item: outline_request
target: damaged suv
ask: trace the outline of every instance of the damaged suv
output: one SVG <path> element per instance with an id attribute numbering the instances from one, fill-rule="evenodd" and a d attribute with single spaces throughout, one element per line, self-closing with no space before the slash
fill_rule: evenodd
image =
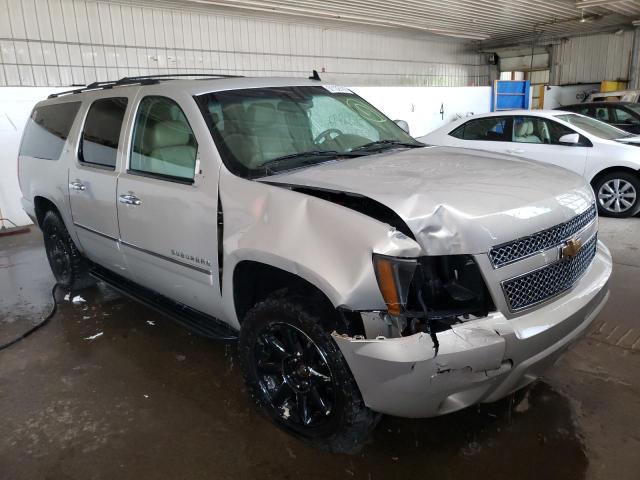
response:
<path id="1" fill-rule="evenodd" d="M 410 417 L 438 416 L 481 402 L 493 402 L 532 382 L 584 333 L 607 300 L 612 258 L 597 236 L 598 223 L 593 191 L 581 177 L 559 168 L 484 152 L 424 146 L 352 91 L 313 79 L 218 78 L 184 79 L 138 77 L 102 83 L 51 97 L 36 105 L 24 133 L 18 166 L 24 209 L 43 231 L 48 260 L 58 282 L 74 289 L 94 276 L 162 311 L 199 333 L 214 338 L 239 338 L 239 354 L 247 386 L 261 411 L 279 426 L 321 448 L 347 452 L 365 438 L 383 414 Z"/>

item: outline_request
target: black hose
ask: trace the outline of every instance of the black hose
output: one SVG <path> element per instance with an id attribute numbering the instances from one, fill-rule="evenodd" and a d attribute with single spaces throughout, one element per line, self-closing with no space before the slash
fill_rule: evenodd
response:
<path id="1" fill-rule="evenodd" d="M 420 288 L 417 296 L 420 304 L 425 316 L 425 325 L 426 333 L 428 333 L 433 343 L 433 347 L 435 351 L 435 356 L 437 356 L 439 351 L 439 342 L 435 333 L 432 328 L 431 321 L 428 316 L 428 309 L 424 300 L 422 288 Z"/>
<path id="2" fill-rule="evenodd" d="M 0 350 L 5 349 L 15 344 L 24 339 L 46 324 L 55 314 L 57 310 L 57 301 L 55 296 L 55 292 L 58 286 L 58 283 L 55 283 L 51 291 L 51 294 L 53 298 L 53 305 L 50 311 L 46 317 L 41 321 L 37 324 L 32 327 L 24 333 L 4 344 L 0 345 Z"/>

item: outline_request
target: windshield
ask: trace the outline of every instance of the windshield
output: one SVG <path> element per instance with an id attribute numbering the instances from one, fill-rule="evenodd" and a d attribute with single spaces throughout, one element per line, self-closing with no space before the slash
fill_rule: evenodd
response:
<path id="1" fill-rule="evenodd" d="M 236 174 L 248 178 L 253 178 L 336 159 L 367 155 L 393 148 L 407 148 L 423 146 L 371 105 L 344 87 L 317 86 L 258 88 L 216 92 L 198 96 L 197 100 L 210 128 L 217 147 L 227 168 Z"/>
<path id="2" fill-rule="evenodd" d="M 588 117 L 575 114 L 562 114 L 555 117 L 584 130 L 589 133 L 603 139 L 609 140 L 613 140 L 628 137 L 632 135 L 622 130 L 600 121 Z"/>
<path id="3" fill-rule="evenodd" d="M 631 110 L 637 114 L 640 114 L 640 104 L 636 103 L 629 103 L 625 105 L 627 108 Z"/>

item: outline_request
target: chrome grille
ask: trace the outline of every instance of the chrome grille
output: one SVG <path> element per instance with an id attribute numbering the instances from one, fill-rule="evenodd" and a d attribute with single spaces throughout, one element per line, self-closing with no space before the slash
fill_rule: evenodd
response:
<path id="1" fill-rule="evenodd" d="M 562 260 L 515 278 L 503 281 L 502 286 L 508 304 L 511 311 L 518 311 L 544 301 L 572 287 L 587 269 L 595 255 L 597 246 L 597 236 L 595 235 L 589 239 L 575 256 L 568 260 Z"/>
<path id="2" fill-rule="evenodd" d="M 526 237 L 493 247 L 489 253 L 489 257 L 495 269 L 527 257 L 536 253 L 558 245 L 578 232 L 596 218 L 597 211 L 594 203 L 589 209 L 566 222 Z"/>

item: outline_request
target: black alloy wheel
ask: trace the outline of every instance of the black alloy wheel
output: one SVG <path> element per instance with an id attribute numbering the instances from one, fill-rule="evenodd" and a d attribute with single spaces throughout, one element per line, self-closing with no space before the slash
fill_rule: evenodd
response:
<path id="1" fill-rule="evenodd" d="M 268 399 L 269 405 L 274 414 L 278 416 L 293 429 L 316 427 L 327 423 L 335 403 L 335 382 L 330 368 L 325 357 L 313 340 L 297 327 L 284 323 L 273 323 L 266 326 L 258 335 L 254 352 L 259 385 Z"/>
<path id="2" fill-rule="evenodd" d="M 336 312 L 330 304 L 316 295 L 295 293 L 285 288 L 272 294 L 249 310 L 242 322 L 239 343 L 239 358 L 246 384 L 259 410 L 278 427 L 317 448 L 334 452 L 353 452 L 374 429 L 381 416 L 366 407 L 354 378 L 338 346 L 331 335 L 331 330 L 325 322 L 330 319 L 335 321 Z"/>
<path id="3" fill-rule="evenodd" d="M 68 232 L 64 223 L 58 214 L 53 211 L 47 211 L 40 225 L 43 234 L 45 249 L 48 261 L 53 274 L 57 282 L 61 285 L 69 288 L 80 289 L 91 285 L 95 282 L 89 277 L 88 268 L 84 259 L 74 243 Z"/>

